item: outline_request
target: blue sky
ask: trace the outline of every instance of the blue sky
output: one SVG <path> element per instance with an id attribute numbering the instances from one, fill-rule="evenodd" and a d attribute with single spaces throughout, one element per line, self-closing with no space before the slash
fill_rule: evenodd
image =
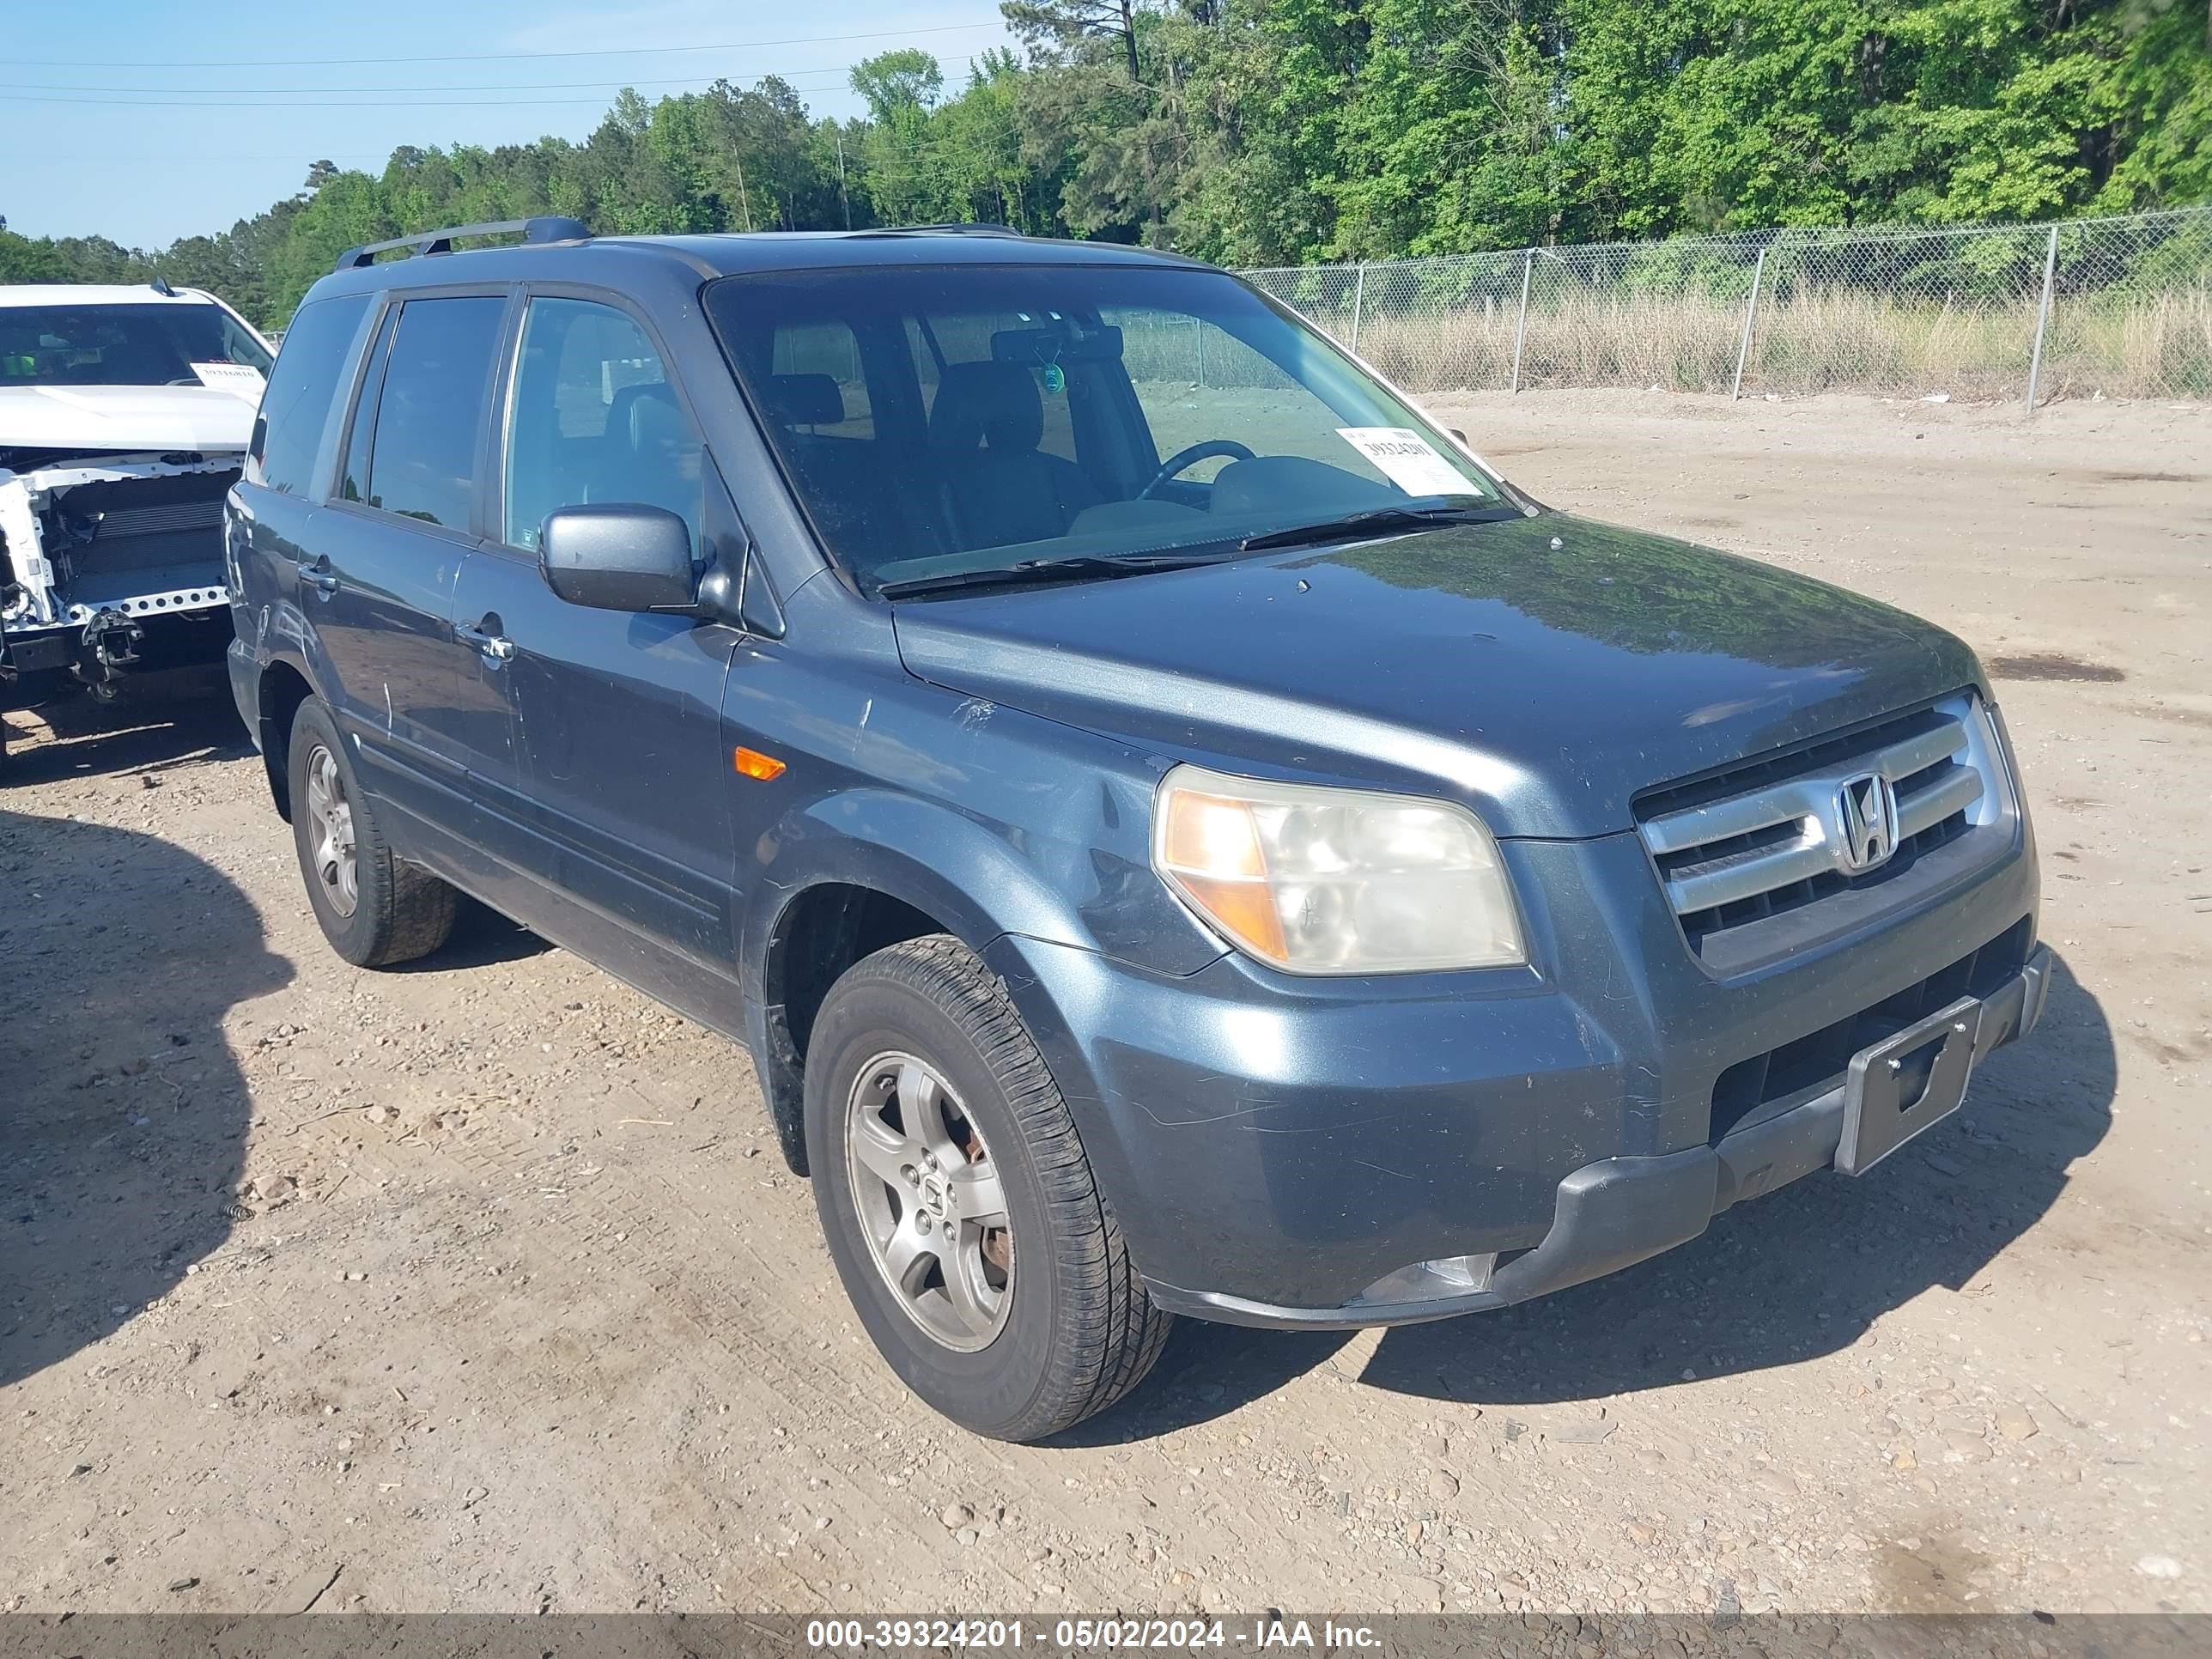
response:
<path id="1" fill-rule="evenodd" d="M 0 216 L 24 235 L 106 234 L 129 246 L 159 246 L 185 234 L 224 229 L 297 189 L 315 158 L 374 171 L 398 144 L 522 142 L 546 134 L 583 138 L 623 83 L 649 96 L 702 88 L 720 76 L 744 84 L 771 72 L 785 76 L 817 114 L 858 113 L 844 71 L 859 58 L 904 46 L 921 46 L 939 57 L 949 87 L 963 82 L 969 55 L 1007 43 L 994 0 L 819 0 L 805 4 L 662 0 L 595 5 L 567 0 L 381 0 L 363 6 L 177 3 L 175 0 L 105 0 L 105 4 L 47 9 L 43 27 L 15 5 L 0 71 Z M 73 9 L 87 28 L 64 26 Z"/>

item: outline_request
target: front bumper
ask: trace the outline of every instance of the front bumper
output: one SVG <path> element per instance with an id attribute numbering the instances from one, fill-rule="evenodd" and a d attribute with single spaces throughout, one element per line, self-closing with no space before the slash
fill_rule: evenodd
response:
<path id="1" fill-rule="evenodd" d="M 985 950 L 1051 1066 L 1141 1274 L 1161 1306 L 1225 1322 L 1322 1329 L 1403 1322 L 1504 1305 L 1601 1275 L 1694 1237 L 1720 1210 L 1836 1162 L 1847 1101 L 1841 1079 L 1851 1054 L 1963 996 L 1978 999 L 1978 1052 L 2018 1036 L 2039 1012 L 2048 972 L 2033 942 L 2038 881 L 2025 827 L 2008 849 L 1965 869 L 1917 910 L 1757 974 L 1717 981 L 1692 959 L 1635 838 L 1501 843 L 1526 906 L 1535 969 L 1337 982 L 1279 976 L 1232 955 L 1177 980 L 1151 975 L 1096 953 L 1008 935 Z M 1459 1277 L 1421 1279 L 1407 1270 L 1436 1261 L 1462 1263 Z"/>
<path id="2" fill-rule="evenodd" d="M 1605 1158 L 1577 1169 L 1559 1183 L 1553 1224 L 1535 1248 L 1503 1260 L 1494 1255 L 1475 1270 L 1482 1284 L 1463 1294 L 1322 1309 L 1291 1307 L 1149 1282 L 1155 1301 L 1166 1309 L 1219 1322 L 1278 1328 L 1341 1329 L 1425 1322 L 1508 1306 L 1613 1273 L 1692 1239 L 1731 1206 L 1836 1164 L 1845 1127 L 1846 1086 L 1841 1083 L 1813 1099 L 1703 1146 L 1669 1154 Z M 2045 1006 L 2051 964 L 2048 948 L 2039 947 L 2021 971 L 1980 1002 L 1972 1050 L 1976 1065 L 1992 1049 L 2028 1034 Z"/>

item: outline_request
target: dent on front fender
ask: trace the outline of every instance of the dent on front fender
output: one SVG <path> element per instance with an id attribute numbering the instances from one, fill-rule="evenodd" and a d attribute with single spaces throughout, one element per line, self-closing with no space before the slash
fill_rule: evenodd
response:
<path id="1" fill-rule="evenodd" d="M 775 915 L 805 888 L 827 880 L 883 890 L 929 914 L 975 947 L 1009 933 L 1103 953 L 1159 974 L 1186 975 L 1219 957 L 1224 948 L 1172 897 L 1150 864 L 1151 814 L 1160 762 L 1116 742 L 909 680 L 863 702 L 851 726 L 848 750 L 808 763 L 807 790 L 753 848 L 757 888 L 749 904 L 747 961 L 757 963 Z"/>
<path id="2" fill-rule="evenodd" d="M 852 789 L 814 803 L 779 824 L 749 911 L 747 962 L 760 962 L 776 917 L 808 890 L 825 883 L 842 883 L 883 892 L 927 914 L 977 951 L 1003 935 L 1021 936 L 1102 955 L 1172 977 L 1194 972 L 1224 954 L 1165 894 L 1148 863 L 1136 866 L 1095 846 L 973 818 L 940 803 L 878 788 Z"/>
<path id="3" fill-rule="evenodd" d="M 1225 951 L 1171 896 L 1150 865 L 1151 804 L 1158 769 L 1150 758 L 1054 723 L 962 698 L 902 677 L 877 680 L 793 664 L 797 674 L 769 690 L 763 678 L 741 689 L 753 695 L 730 718 L 737 740 L 765 743 L 789 759 L 787 803 L 738 849 L 746 876 L 738 947 L 749 1040 L 770 1088 L 788 1158 L 803 1164 L 795 1113 L 804 1029 L 788 1024 L 783 963 L 789 939 L 811 937 L 820 919 L 849 912 L 853 889 L 891 898 L 984 954 L 996 939 L 1024 937 L 1170 976 L 1197 971 Z"/>

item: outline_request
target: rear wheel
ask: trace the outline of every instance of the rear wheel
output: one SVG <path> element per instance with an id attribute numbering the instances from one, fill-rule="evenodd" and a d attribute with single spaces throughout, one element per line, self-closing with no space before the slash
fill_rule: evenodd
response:
<path id="1" fill-rule="evenodd" d="M 360 967 L 385 966 L 416 959 L 443 945 L 453 924 L 457 895 L 448 884 L 393 856 L 326 704 L 313 696 L 301 703 L 294 719 L 288 751 L 289 789 L 296 853 L 312 907 L 327 941 L 343 958 Z"/>
<path id="2" fill-rule="evenodd" d="M 1173 1322 L 1150 1302 L 1098 1190 L 1062 1097 L 999 981 L 959 940 L 941 934 L 896 945 L 860 962 L 834 985 L 811 1029 L 805 1078 L 806 1135 L 816 1195 L 831 1253 L 862 1323 L 896 1373 L 932 1407 L 981 1435 L 1018 1442 L 1047 1437 L 1115 1403 L 1149 1372 Z"/>

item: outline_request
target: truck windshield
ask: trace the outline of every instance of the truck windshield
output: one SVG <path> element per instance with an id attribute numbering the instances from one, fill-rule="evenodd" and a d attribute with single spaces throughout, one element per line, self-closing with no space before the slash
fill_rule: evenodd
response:
<path id="1" fill-rule="evenodd" d="M 1234 555 L 1245 542 L 1345 520 L 1405 528 L 1408 504 L 1429 512 L 1512 510 L 1500 487 L 1437 429 L 1316 332 L 1219 271 L 1132 264 L 889 267 L 732 276 L 708 288 L 705 307 L 819 536 L 866 587 L 903 586 L 1042 562 L 1088 571 L 1179 553 Z"/>
<path id="2" fill-rule="evenodd" d="M 236 390 L 236 377 L 224 374 L 225 366 L 247 368 L 265 377 L 271 356 L 235 319 L 216 304 L 172 302 L 0 307 L 0 386 L 36 384 L 67 386 L 210 385 Z"/>

